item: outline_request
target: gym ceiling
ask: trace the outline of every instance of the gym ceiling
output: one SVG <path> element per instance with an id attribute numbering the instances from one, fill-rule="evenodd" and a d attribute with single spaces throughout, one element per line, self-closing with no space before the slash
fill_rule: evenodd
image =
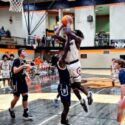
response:
<path id="1" fill-rule="evenodd" d="M 24 8 L 26 12 L 27 8 L 27 5 L 31 6 L 28 8 L 31 10 L 42 10 L 55 9 L 72 8 L 70 7 L 85 6 L 96 5 L 105 4 L 116 3 L 121 2 L 125 2 L 125 0 L 24 0 Z M 0 7 L 9 6 L 9 2 L 4 2 L 0 0 Z"/>

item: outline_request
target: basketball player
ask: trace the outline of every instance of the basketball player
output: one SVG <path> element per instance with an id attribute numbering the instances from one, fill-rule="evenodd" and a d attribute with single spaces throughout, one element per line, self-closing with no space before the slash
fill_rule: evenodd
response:
<path id="1" fill-rule="evenodd" d="M 8 57 L 5 53 L 2 57 L 1 70 L 3 80 L 3 84 L 4 88 L 3 89 L 5 93 L 7 89 L 11 92 L 12 90 L 11 91 L 11 86 L 9 80 L 10 82 L 10 64 L 8 58 Z M 6 79 L 8 83 L 8 85 L 6 88 L 5 81 L 6 83 Z"/>
<path id="2" fill-rule="evenodd" d="M 60 60 L 57 62 L 57 67 L 59 75 L 59 78 L 60 82 L 58 86 L 58 93 L 61 99 L 61 101 L 63 105 L 63 111 L 61 115 L 61 124 L 68 125 L 69 125 L 67 117 L 68 114 L 71 101 L 70 102 L 71 93 L 70 78 L 69 73 L 65 64 L 64 61 Z"/>
<path id="3" fill-rule="evenodd" d="M 111 71 L 112 81 L 112 85 L 114 88 L 115 84 L 115 83 L 118 79 L 118 69 L 115 68 L 115 60 L 117 59 L 113 58 L 112 60 Z"/>
<path id="4" fill-rule="evenodd" d="M 70 26 L 65 27 L 62 25 L 57 29 L 56 34 L 56 38 L 57 38 L 61 41 L 65 42 L 64 53 L 63 58 L 62 56 L 62 60 L 65 60 L 70 76 L 70 78 L 71 86 L 75 94 L 78 98 L 79 99 L 81 104 L 86 112 L 88 111 L 85 100 L 83 99 L 82 98 L 78 90 L 80 90 L 86 95 L 88 100 L 88 104 L 91 105 L 93 101 L 92 97 L 92 93 L 88 92 L 82 85 L 81 87 L 81 75 L 80 71 L 81 69 L 81 65 L 79 59 L 79 51 L 81 42 L 84 37 L 83 36 L 82 32 L 79 30 L 75 30 L 75 32 L 71 31 L 71 30 Z M 63 29 L 65 33 L 67 36 L 67 40 L 63 38 L 59 35 L 61 30 Z"/>
<path id="5" fill-rule="evenodd" d="M 122 60 L 115 60 L 115 68 L 119 70 L 119 78 L 118 76 L 121 86 L 121 95 L 120 100 L 118 104 L 118 107 L 117 120 L 119 123 L 119 125 L 121 125 L 121 124 L 125 117 L 124 111 L 125 107 L 125 68 L 124 70 L 125 62 Z"/>
<path id="6" fill-rule="evenodd" d="M 27 76 L 26 72 L 26 68 L 30 68 L 30 65 L 29 64 L 25 64 L 24 61 L 25 56 L 26 58 L 26 53 L 25 49 L 19 49 L 18 52 L 19 58 L 16 58 L 13 63 L 12 70 L 13 75 L 12 73 L 13 86 L 13 90 L 14 88 L 13 93 L 14 97 L 12 101 L 11 100 L 11 104 L 9 110 L 9 111 L 11 118 L 15 118 L 16 114 L 15 116 L 14 108 L 18 100 L 19 100 L 20 94 L 22 94 L 22 105 L 24 109 L 23 116 L 24 119 L 27 120 L 31 120 L 34 118 L 29 114 L 28 109 L 28 87 L 26 81 L 26 79 L 25 79 Z"/>

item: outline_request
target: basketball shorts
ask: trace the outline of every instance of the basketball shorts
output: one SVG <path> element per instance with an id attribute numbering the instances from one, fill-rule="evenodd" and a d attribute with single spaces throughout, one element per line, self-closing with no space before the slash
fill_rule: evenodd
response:
<path id="1" fill-rule="evenodd" d="M 20 80 L 16 79 L 11 80 L 13 81 L 13 85 L 12 86 L 13 90 L 13 94 L 17 96 L 20 96 L 20 94 L 27 93 L 28 93 L 28 87 L 25 79 Z"/>
<path id="2" fill-rule="evenodd" d="M 58 92 L 61 99 L 62 104 L 63 103 L 67 102 L 69 105 L 71 102 L 71 86 L 67 84 L 61 83 L 58 85 Z"/>
<path id="3" fill-rule="evenodd" d="M 81 65 L 79 60 L 78 62 L 76 62 L 72 64 L 67 64 L 67 68 L 69 72 L 70 76 L 70 82 L 72 83 L 77 82 L 81 82 Z"/>
<path id="4" fill-rule="evenodd" d="M 2 78 L 5 79 L 6 79 L 10 78 L 10 71 L 8 70 L 4 70 L 0 71 L 2 72 Z"/>

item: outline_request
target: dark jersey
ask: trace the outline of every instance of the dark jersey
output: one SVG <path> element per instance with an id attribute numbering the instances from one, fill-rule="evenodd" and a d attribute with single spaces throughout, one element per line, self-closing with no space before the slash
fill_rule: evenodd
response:
<path id="1" fill-rule="evenodd" d="M 60 83 L 64 83 L 69 84 L 70 82 L 70 78 L 69 73 L 66 67 L 63 69 L 62 69 L 58 66 L 58 62 L 57 64 L 57 68 L 58 70 Z"/>
<path id="2" fill-rule="evenodd" d="M 123 85 L 124 84 L 125 86 L 125 69 L 121 69 L 119 72 L 119 80 L 121 85 Z"/>
<path id="3" fill-rule="evenodd" d="M 23 69 L 19 72 L 15 74 L 13 72 L 13 67 L 17 67 L 17 68 L 21 66 L 22 64 L 23 66 L 25 62 L 24 61 L 19 59 L 20 58 L 18 58 L 14 60 L 12 68 L 12 72 L 13 74 L 12 75 L 14 76 L 11 76 L 17 79 L 20 79 L 25 78 L 26 74 L 25 73 L 25 69 Z"/>

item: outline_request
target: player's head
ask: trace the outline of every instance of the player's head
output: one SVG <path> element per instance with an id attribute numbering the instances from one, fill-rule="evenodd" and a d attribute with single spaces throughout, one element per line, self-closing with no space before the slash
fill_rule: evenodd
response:
<path id="1" fill-rule="evenodd" d="M 116 60 L 115 58 L 112 58 L 112 63 L 114 64 Z"/>
<path id="2" fill-rule="evenodd" d="M 2 57 L 2 60 L 8 60 L 8 57 L 5 53 Z"/>
<path id="3" fill-rule="evenodd" d="M 112 57 L 112 61 L 115 61 L 117 59 L 113 58 Z"/>
<path id="4" fill-rule="evenodd" d="M 13 56 L 15 55 L 11 53 L 10 56 L 10 60 L 13 60 L 15 56 Z"/>
<path id="5" fill-rule="evenodd" d="M 25 48 L 20 48 L 18 51 L 19 58 L 20 57 L 25 58 L 26 57 L 26 53 Z"/>
<path id="6" fill-rule="evenodd" d="M 115 68 L 120 69 L 120 68 L 124 68 L 125 66 L 125 61 L 120 59 L 116 60 L 115 61 Z"/>
<path id="7" fill-rule="evenodd" d="M 83 39 L 84 37 L 83 33 L 79 30 L 75 30 L 75 34 L 81 38 Z"/>

